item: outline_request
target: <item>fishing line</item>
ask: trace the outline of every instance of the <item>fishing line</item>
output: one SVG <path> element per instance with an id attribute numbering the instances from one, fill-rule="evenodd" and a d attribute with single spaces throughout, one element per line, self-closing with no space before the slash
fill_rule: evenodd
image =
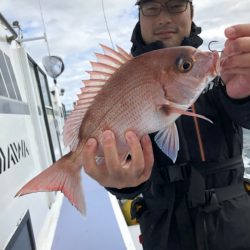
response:
<path id="1" fill-rule="evenodd" d="M 111 44 L 113 49 L 115 49 L 115 47 L 113 43 L 111 35 L 108 24 L 106 16 L 104 4 L 104 0 L 102 0 L 102 9 L 105 22 L 106 27 L 110 40 Z"/>
<path id="2" fill-rule="evenodd" d="M 46 43 L 49 56 L 51 55 L 50 52 L 49 43 L 47 37 L 46 27 L 45 23 L 42 9 L 40 0 L 38 0 L 40 12 L 42 21 L 43 27 L 44 32 L 45 40 Z"/>

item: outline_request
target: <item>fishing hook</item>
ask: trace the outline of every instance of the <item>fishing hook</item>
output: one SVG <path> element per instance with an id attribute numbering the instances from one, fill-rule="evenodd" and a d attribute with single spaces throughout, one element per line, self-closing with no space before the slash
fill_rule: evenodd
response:
<path id="1" fill-rule="evenodd" d="M 223 50 L 221 50 L 211 49 L 211 44 L 213 43 L 217 43 L 220 41 L 214 40 L 213 40 L 209 42 L 208 45 L 208 49 L 212 52 L 217 52 L 215 51 L 219 52 L 223 52 Z"/>

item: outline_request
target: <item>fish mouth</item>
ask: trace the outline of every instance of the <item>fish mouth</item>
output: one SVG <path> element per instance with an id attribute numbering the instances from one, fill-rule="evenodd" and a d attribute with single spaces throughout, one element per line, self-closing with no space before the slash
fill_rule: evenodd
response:
<path id="1" fill-rule="evenodd" d="M 204 64 L 207 64 L 208 67 L 206 68 L 208 69 L 204 70 L 212 76 L 215 76 L 220 74 L 220 57 L 218 52 L 217 51 L 209 52 L 211 51 L 203 52 L 201 53 L 206 56 L 200 58 L 200 52 L 197 48 L 197 50 L 195 50 L 192 56 L 193 61 L 195 61 L 199 60 L 199 57 L 203 62 L 204 60 Z M 206 63 L 209 62 L 208 64 Z"/>
<path id="2" fill-rule="evenodd" d="M 212 75 L 219 75 L 220 73 L 220 57 L 218 52 L 217 51 L 213 51 L 215 52 L 212 52 L 213 61 L 212 64 L 213 65 L 210 72 L 211 72 Z"/>
<path id="3" fill-rule="evenodd" d="M 209 52 L 205 52 L 205 54 L 208 58 L 209 56 L 209 63 L 208 67 L 206 71 L 208 73 L 213 77 L 219 75 L 220 73 L 220 57 L 218 52 L 216 51 L 212 51 L 214 52 L 207 51 Z M 198 51 L 195 53 L 196 54 Z"/>

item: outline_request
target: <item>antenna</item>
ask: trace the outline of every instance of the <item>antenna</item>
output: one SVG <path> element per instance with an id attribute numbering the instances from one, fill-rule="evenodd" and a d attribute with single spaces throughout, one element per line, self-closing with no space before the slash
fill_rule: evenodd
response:
<path id="1" fill-rule="evenodd" d="M 105 12 L 104 1 L 105 0 L 102 0 L 102 9 L 105 22 L 107 31 L 110 39 L 111 44 L 113 49 L 115 49 L 115 47 L 112 40 L 111 34 L 109 29 L 107 20 Z"/>
<path id="2" fill-rule="evenodd" d="M 49 56 L 50 56 L 50 52 L 49 43 L 47 37 L 47 35 L 45 23 L 42 9 L 41 4 L 41 2 L 42 1 L 38 0 L 40 12 L 41 14 L 42 23 L 43 25 L 44 35 L 47 46 Z"/>

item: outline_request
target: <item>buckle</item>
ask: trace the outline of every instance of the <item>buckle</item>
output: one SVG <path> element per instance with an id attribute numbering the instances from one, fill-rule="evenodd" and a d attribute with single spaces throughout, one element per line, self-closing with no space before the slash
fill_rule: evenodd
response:
<path id="1" fill-rule="evenodd" d="M 144 199 L 142 197 L 138 197 L 136 198 L 132 201 L 131 208 L 131 217 L 132 219 L 136 219 L 138 220 L 142 215 L 146 208 L 146 204 Z"/>
<path id="2" fill-rule="evenodd" d="M 180 164 L 169 165 L 167 169 L 168 171 L 169 180 L 172 184 L 172 182 L 180 181 L 184 181 L 187 177 L 187 172 L 186 174 L 187 168 L 188 163 L 178 163 Z"/>
<path id="3" fill-rule="evenodd" d="M 205 203 L 202 209 L 203 211 L 208 213 L 211 212 L 215 211 L 219 209 L 220 209 L 221 206 L 220 205 L 216 194 L 215 189 L 211 189 L 209 190 L 205 190 Z"/>

